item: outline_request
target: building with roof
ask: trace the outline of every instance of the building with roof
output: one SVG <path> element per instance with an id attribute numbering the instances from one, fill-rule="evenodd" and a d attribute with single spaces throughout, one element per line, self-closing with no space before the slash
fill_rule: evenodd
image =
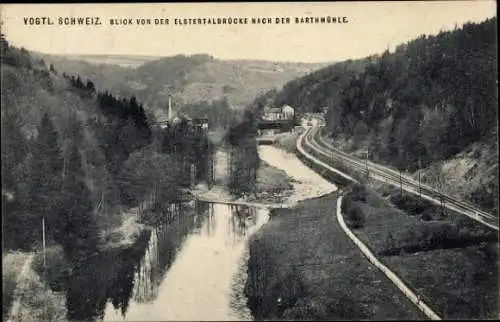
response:
<path id="1" fill-rule="evenodd" d="M 282 106 L 284 107 L 278 108 L 273 108 L 266 106 L 263 111 L 263 115 L 261 119 L 269 121 L 282 120 L 289 120 L 293 118 L 295 112 L 294 110 L 291 106 L 287 105 Z"/>
<path id="2" fill-rule="evenodd" d="M 284 105 L 281 109 L 283 116 L 286 119 L 292 119 L 294 117 L 295 111 L 292 107 L 288 105 Z"/>

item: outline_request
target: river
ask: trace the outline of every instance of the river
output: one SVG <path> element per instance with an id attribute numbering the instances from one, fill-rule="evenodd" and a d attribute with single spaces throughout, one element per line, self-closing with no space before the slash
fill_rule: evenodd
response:
<path id="1" fill-rule="evenodd" d="M 178 223 L 153 230 L 148 246 L 135 274 L 134 288 L 125 314 L 115 308 L 111 302 L 107 304 L 104 320 L 114 321 L 123 320 L 133 321 L 150 320 L 204 320 L 208 318 L 215 320 L 251 320 L 252 318 L 246 307 L 246 303 L 242 295 L 243 284 L 240 280 L 246 272 L 245 265 L 245 243 L 249 236 L 267 221 L 268 217 L 266 210 L 243 206 L 236 206 L 198 202 L 192 223 L 183 228 Z"/>
<path id="2" fill-rule="evenodd" d="M 248 254 L 247 241 L 269 219 L 268 210 L 258 207 L 194 201 L 189 203 L 173 205 L 170 210 L 167 222 L 145 233 L 133 249 L 115 250 L 93 257 L 76 267 L 70 277 L 67 292 L 68 317 L 73 320 L 136 321 L 167 320 L 189 320 L 193 321 L 208 320 L 253 320 L 243 292 L 246 279 Z M 259 154 L 263 160 L 285 171 L 293 178 L 296 191 L 291 198 L 295 201 L 318 196 L 337 189 L 297 160 L 295 156 L 272 147 L 264 146 L 259 148 Z"/>

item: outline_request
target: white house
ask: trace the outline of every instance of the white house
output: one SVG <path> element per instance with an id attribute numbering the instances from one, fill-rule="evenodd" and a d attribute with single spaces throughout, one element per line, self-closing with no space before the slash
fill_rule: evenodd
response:
<path id="1" fill-rule="evenodd" d="M 282 119 L 282 112 L 281 108 L 275 108 L 265 107 L 264 110 L 263 119 L 266 120 L 272 121 Z"/>
<path id="2" fill-rule="evenodd" d="M 285 119 L 292 119 L 294 115 L 294 110 L 291 106 L 287 105 L 284 105 L 281 109 L 282 114 Z"/>
<path id="3" fill-rule="evenodd" d="M 176 124 L 180 122 L 180 118 L 176 116 L 177 117 L 174 117 L 171 121 L 172 124 Z"/>

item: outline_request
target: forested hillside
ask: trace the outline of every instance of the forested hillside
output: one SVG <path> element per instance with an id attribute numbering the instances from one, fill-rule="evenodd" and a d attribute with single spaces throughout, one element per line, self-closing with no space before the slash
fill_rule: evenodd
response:
<path id="1" fill-rule="evenodd" d="M 168 96 L 172 95 L 173 108 L 175 113 L 185 104 L 195 104 L 205 101 L 210 102 L 214 100 L 220 101 L 225 99 L 231 107 L 243 107 L 252 101 L 256 96 L 273 88 L 280 88 L 285 82 L 327 65 L 325 64 L 290 63 L 244 60 L 220 60 L 208 55 L 195 55 L 189 56 L 181 55 L 146 61 L 136 68 L 122 67 L 117 65 L 100 63 L 90 63 L 86 61 L 68 59 L 63 56 L 49 55 L 39 53 L 35 55 L 54 65 L 57 70 L 71 74 L 77 74 L 82 77 L 92 79 L 98 88 L 105 88 L 117 94 L 127 96 L 136 95 L 139 100 L 144 103 L 146 110 L 150 110 L 160 116 L 165 116 Z M 92 57 L 91 62 L 98 62 L 97 57 Z"/>
<path id="2" fill-rule="evenodd" d="M 48 67 L 44 61 L 31 57 L 28 51 L 10 46 L 2 35 L 2 110 L 2 188 L 3 246 L 9 249 L 31 250 L 40 246 L 42 229 L 41 223 L 42 217 L 46 221 L 48 245 L 61 243 L 69 259 L 81 258 L 82 253 L 91 255 L 100 245 L 102 232 L 108 224 L 114 207 L 135 207 L 153 195 L 158 202 L 151 206 L 160 208 L 173 201 L 181 190 L 191 184 L 190 169 L 192 164 L 196 170 L 196 179 L 200 181 L 207 178 L 207 166 L 210 156 L 211 144 L 206 137 L 201 138 L 190 131 L 186 119 L 164 130 L 151 125 L 143 105 L 135 96 L 123 97 L 105 90 L 98 90 L 92 81 L 78 76 L 59 73 L 52 65 Z"/>
<path id="3" fill-rule="evenodd" d="M 431 176 L 442 176 L 437 181 L 444 185 L 443 189 L 474 201 L 491 210 L 495 207 L 497 185 L 496 180 L 498 167 L 496 146 L 498 101 L 497 92 L 497 51 L 496 18 L 491 18 L 481 23 L 469 23 L 452 31 L 441 32 L 434 36 L 422 36 L 397 47 L 393 53 L 387 52 L 355 62 L 350 61 L 339 63 L 288 83 L 280 93 L 268 93 L 267 99 L 278 106 L 284 103 L 297 107 L 301 111 L 315 111 L 327 106 L 327 130 L 339 147 L 351 152 L 369 150 L 369 159 L 405 170 L 414 171 L 420 168 L 429 167 L 423 174 L 425 180 L 432 181 Z"/>
<path id="4" fill-rule="evenodd" d="M 276 107 L 280 107 L 287 104 L 297 109 L 299 113 L 308 112 L 322 112 L 325 107 L 333 106 L 340 103 L 340 96 L 333 94 L 340 91 L 343 86 L 346 86 L 351 78 L 363 71 L 364 67 L 369 63 L 376 60 L 377 56 L 370 56 L 365 59 L 351 60 L 340 62 L 293 80 L 286 83 L 281 90 L 272 89 L 258 96 L 252 103 L 252 106 L 261 108 L 266 104 Z"/>

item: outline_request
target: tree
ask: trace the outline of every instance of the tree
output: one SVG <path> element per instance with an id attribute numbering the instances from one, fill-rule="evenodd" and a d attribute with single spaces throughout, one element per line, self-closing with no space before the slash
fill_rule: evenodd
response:
<path id="1" fill-rule="evenodd" d="M 87 80 L 86 87 L 89 90 L 93 92 L 95 91 L 95 85 L 91 80 Z"/>
<path id="2" fill-rule="evenodd" d="M 251 107 L 244 110 L 243 116 L 241 121 L 232 125 L 226 134 L 226 140 L 229 144 L 230 149 L 229 176 L 229 180 L 228 184 L 232 194 L 241 195 L 255 192 L 255 188 L 257 176 L 257 171 L 260 165 L 260 160 L 258 156 L 256 139 L 257 133 L 257 127 L 256 123 L 257 111 Z"/>
<path id="3" fill-rule="evenodd" d="M 75 81 L 75 86 L 79 89 L 84 89 L 85 87 L 80 76 L 77 76 L 76 80 Z"/>
<path id="4" fill-rule="evenodd" d="M 0 35 L 0 43 L 1 53 L 2 61 L 6 55 L 9 48 L 9 43 L 6 39 L 4 34 L 2 32 Z"/>
<path id="5" fill-rule="evenodd" d="M 70 134 L 71 138 L 68 156 L 66 164 L 64 183 L 62 187 L 60 207 L 57 212 L 57 231 L 55 235 L 56 241 L 62 244 L 66 253 L 70 259 L 80 258 L 96 251 L 98 240 L 98 230 L 93 213 L 93 209 L 90 197 L 90 191 L 85 182 L 85 174 L 83 167 L 81 155 L 78 146 L 82 139 L 82 125 L 76 118 L 72 118 Z"/>
<path id="6" fill-rule="evenodd" d="M 17 166 L 20 164 L 25 157 L 27 152 L 27 143 L 21 131 L 22 123 L 16 109 L 12 108 L 7 108 L 3 111 L 2 120 L 1 145 L 2 147 L 1 152 L 2 168 L 1 172 L 2 176 L 2 188 L 13 189 L 17 183 L 15 174 Z"/>
<path id="7" fill-rule="evenodd" d="M 26 203 L 26 211 L 35 219 L 35 223 L 39 228 L 42 217 L 44 217 L 47 223 L 47 227 L 50 235 L 54 227 L 55 216 L 59 203 L 63 165 L 60 148 L 58 134 L 48 114 L 45 112 L 38 128 L 38 134 L 33 145 L 31 162 L 28 180 L 27 193 L 25 197 Z M 35 229 L 35 231 L 40 231 L 40 229 Z"/>
<path id="8" fill-rule="evenodd" d="M 17 111 L 13 108 L 7 108 L 2 111 L 1 152 L 2 174 L 2 211 L 3 239 L 4 243 L 7 248 L 24 248 L 29 247 L 33 240 L 28 237 L 26 223 L 30 221 L 23 210 L 23 200 L 21 193 L 25 177 L 22 174 L 24 168 L 28 145 L 21 131 L 21 122 Z"/>

